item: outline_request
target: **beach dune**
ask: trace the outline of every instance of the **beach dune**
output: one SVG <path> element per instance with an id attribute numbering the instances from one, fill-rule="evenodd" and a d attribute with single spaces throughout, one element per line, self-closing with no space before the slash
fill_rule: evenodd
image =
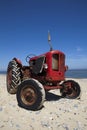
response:
<path id="1" fill-rule="evenodd" d="M 7 92 L 6 83 L 6 75 L 0 75 L 0 130 L 87 130 L 87 79 L 72 79 L 74 80 L 80 84 L 81 88 L 81 95 L 80 99 L 75 99 L 71 100 L 71 99 L 60 98 L 60 94 L 59 90 L 51 90 L 47 95 L 46 101 L 44 102 L 44 106 L 41 110 L 35 111 L 29 111 L 22 108 L 18 106 L 16 98 L 16 95 L 11 95 Z"/>

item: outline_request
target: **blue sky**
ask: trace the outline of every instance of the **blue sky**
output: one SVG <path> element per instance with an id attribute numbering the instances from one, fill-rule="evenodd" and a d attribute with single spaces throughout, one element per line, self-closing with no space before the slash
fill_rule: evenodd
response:
<path id="1" fill-rule="evenodd" d="M 63 51 L 66 55 L 66 63 L 69 67 L 70 69 L 73 68 L 87 68 L 87 0 L 0 0 L 0 70 L 6 70 L 9 61 L 14 57 L 20 58 L 23 64 L 23 65 L 27 65 L 25 59 L 28 54 L 34 54 L 38 55 L 43 53 L 49 51 L 49 47 L 47 39 L 48 31 L 49 29 L 50 31 L 53 48 L 54 49 Z"/>

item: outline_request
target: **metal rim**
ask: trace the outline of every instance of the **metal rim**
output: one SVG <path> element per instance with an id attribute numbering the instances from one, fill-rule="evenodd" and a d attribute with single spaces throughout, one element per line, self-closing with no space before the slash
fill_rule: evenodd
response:
<path id="1" fill-rule="evenodd" d="M 23 87 L 20 94 L 22 102 L 27 105 L 31 105 L 30 106 L 34 104 L 35 103 L 37 99 L 37 95 L 35 90 L 34 90 L 33 86 L 27 86 Z"/>
<path id="2" fill-rule="evenodd" d="M 67 97 L 73 97 L 77 96 L 77 90 L 75 84 L 74 84 L 71 82 L 67 82 L 63 84 L 66 86 L 65 91 Z"/>

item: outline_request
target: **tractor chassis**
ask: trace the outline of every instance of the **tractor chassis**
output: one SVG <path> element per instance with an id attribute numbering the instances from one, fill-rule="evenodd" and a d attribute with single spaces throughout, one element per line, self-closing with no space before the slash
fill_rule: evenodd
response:
<path id="1" fill-rule="evenodd" d="M 44 86 L 44 89 L 48 91 L 51 90 L 58 89 L 62 89 L 64 87 L 62 85 L 58 85 L 56 86 Z"/>

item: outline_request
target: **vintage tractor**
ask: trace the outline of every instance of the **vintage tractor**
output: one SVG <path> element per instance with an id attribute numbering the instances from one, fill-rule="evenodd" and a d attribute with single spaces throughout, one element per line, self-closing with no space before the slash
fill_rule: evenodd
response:
<path id="1" fill-rule="evenodd" d="M 23 66 L 21 62 L 17 58 L 13 58 L 9 63 L 7 69 L 7 89 L 8 93 L 12 94 L 16 94 L 17 99 L 19 106 L 29 110 L 37 110 L 41 108 L 46 98 L 46 92 L 53 89 L 60 89 L 61 96 L 64 97 L 71 99 L 75 99 L 75 98 L 79 97 L 80 93 L 80 88 L 79 84 L 75 81 L 71 80 L 65 80 L 65 71 L 67 70 L 67 66 L 65 66 L 65 55 L 63 52 L 56 50 L 52 50 L 52 47 L 49 52 L 43 54 L 38 56 L 32 55 L 28 55 L 26 58 L 27 63 L 28 61 L 28 66 Z"/>

